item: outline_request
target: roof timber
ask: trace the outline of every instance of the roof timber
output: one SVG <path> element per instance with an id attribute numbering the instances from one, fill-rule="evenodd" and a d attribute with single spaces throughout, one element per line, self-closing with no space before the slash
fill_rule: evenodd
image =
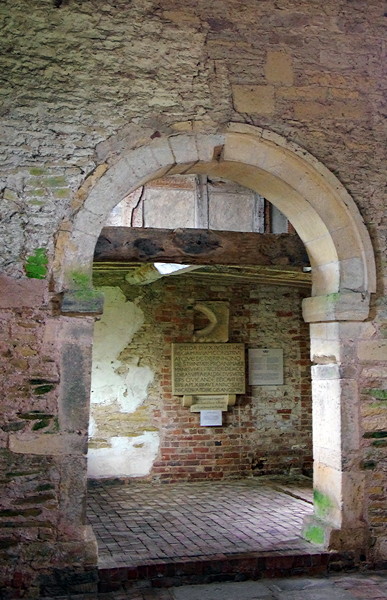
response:
<path id="1" fill-rule="evenodd" d="M 150 228 L 104 227 L 96 244 L 94 263 L 115 262 L 168 262 L 195 265 L 248 265 L 304 267 L 309 265 L 308 256 L 300 239 L 294 234 L 263 234 L 246 232 L 218 231 L 203 229 L 177 229 L 173 230 Z"/>

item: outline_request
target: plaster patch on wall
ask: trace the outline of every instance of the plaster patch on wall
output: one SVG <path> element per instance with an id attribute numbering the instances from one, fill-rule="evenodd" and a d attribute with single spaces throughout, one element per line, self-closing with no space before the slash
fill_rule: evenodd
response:
<path id="1" fill-rule="evenodd" d="M 92 478 L 117 477 L 138 477 L 148 475 L 157 456 L 160 443 L 158 432 L 145 432 L 141 435 L 129 438 L 119 436 L 110 438 L 111 447 L 107 448 L 93 448 L 89 449 L 88 458 L 88 476 Z"/>
<path id="2" fill-rule="evenodd" d="M 91 404 L 109 405 L 117 403 L 121 412 L 134 412 L 146 398 L 148 385 L 152 382 L 154 375 L 151 369 L 146 366 L 139 366 L 134 359 L 131 364 L 124 364 L 119 358 L 121 351 L 132 341 L 133 337 L 143 324 L 144 320 L 143 312 L 135 303 L 126 301 L 125 296 L 118 287 L 101 287 L 105 299 L 104 312 L 101 320 L 96 323 L 94 336 L 93 351 L 93 358 Z"/>

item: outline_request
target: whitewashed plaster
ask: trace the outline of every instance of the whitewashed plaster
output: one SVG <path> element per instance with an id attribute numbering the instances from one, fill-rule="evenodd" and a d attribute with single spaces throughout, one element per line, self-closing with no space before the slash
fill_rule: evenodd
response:
<path id="1" fill-rule="evenodd" d="M 156 458 L 158 453 L 160 440 L 158 432 L 152 432 L 148 431 L 138 436 L 132 437 L 123 437 L 119 436 L 110 438 L 111 447 L 98 448 L 94 448 L 89 452 L 88 461 L 88 476 L 93 478 L 116 477 L 139 477 L 149 474 L 151 466 Z"/>
<path id="2" fill-rule="evenodd" d="M 143 311 L 134 303 L 126 301 L 125 296 L 118 287 L 101 287 L 105 297 L 104 312 L 101 319 L 95 325 L 93 348 L 91 391 L 91 403 L 107 405 L 117 403 L 121 412 L 134 412 L 147 397 L 147 388 L 154 375 L 149 367 L 137 365 L 138 359 L 134 358 L 131 364 L 123 363 L 119 358 L 120 353 L 131 341 L 134 335 L 141 327 L 144 321 Z"/>
<path id="3" fill-rule="evenodd" d="M 144 431 L 140 436 L 125 436 L 125 430 L 117 430 L 114 435 L 106 439 L 106 433 L 99 431 L 98 421 L 93 415 L 93 407 L 102 406 L 111 408 L 111 413 L 134 413 L 146 399 L 148 386 L 153 381 L 154 373 L 148 366 L 139 366 L 139 357 L 132 357 L 130 364 L 119 359 L 120 354 L 131 342 L 134 336 L 143 325 L 144 317 L 142 310 L 133 302 L 127 301 L 121 290 L 116 287 L 101 287 L 105 299 L 103 316 L 95 325 L 93 348 L 91 388 L 91 414 L 89 432 L 89 439 L 105 438 L 103 447 L 90 447 L 88 453 L 88 473 L 90 477 L 127 476 L 141 476 L 149 473 L 158 451 L 159 443 L 159 436 L 157 432 Z"/>

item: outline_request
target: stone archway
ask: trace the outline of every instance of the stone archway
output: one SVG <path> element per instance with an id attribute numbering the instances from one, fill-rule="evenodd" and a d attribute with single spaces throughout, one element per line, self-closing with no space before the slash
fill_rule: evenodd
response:
<path id="1" fill-rule="evenodd" d="M 354 202 L 334 175 L 302 148 L 269 131 L 232 122 L 222 134 L 177 134 L 167 137 L 157 137 L 123 154 L 115 163 L 100 165 L 78 192 L 75 202 L 76 213 L 71 226 L 58 233 L 54 276 L 57 290 L 64 293 L 63 311 L 79 317 L 86 313 L 94 313 L 98 304 L 90 284 L 94 248 L 102 226 L 111 209 L 129 192 L 155 178 L 171 174 L 191 174 L 204 173 L 229 179 L 257 191 L 281 210 L 293 225 L 304 243 L 311 261 L 313 281 L 312 296 L 304 301 L 303 312 L 305 320 L 310 323 L 313 385 L 313 414 L 315 513 L 313 522 L 306 524 L 305 534 L 307 538 L 333 548 L 359 550 L 363 548 L 366 533 L 363 516 L 364 476 L 360 470 L 359 407 L 357 376 L 358 362 L 353 350 L 354 341 L 366 336 L 364 321 L 368 318 L 370 293 L 375 292 L 375 269 L 373 252 L 368 233 Z M 85 317 L 85 349 L 92 329 L 91 318 Z M 85 394 L 84 407 L 88 406 L 88 373 L 83 373 Z M 66 316 L 69 337 L 76 337 L 73 327 Z M 67 389 L 65 379 L 61 389 Z"/>

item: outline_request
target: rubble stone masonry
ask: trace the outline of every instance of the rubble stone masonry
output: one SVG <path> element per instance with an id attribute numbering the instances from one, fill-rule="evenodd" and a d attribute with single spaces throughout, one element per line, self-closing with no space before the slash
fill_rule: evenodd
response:
<path id="1" fill-rule="evenodd" d="M 309 151 L 338 178 L 353 199 L 370 234 L 377 267 L 377 292 L 372 296 L 370 317 L 364 322 L 312 323 L 312 356 L 318 347 L 328 363 L 331 355 L 319 346 L 321 338 L 342 341 L 340 376 L 355 380 L 360 393 L 360 405 L 352 384 L 345 387 L 346 414 L 341 415 L 343 427 L 356 428 L 361 442 L 343 467 L 361 474 L 361 485 L 356 487 L 356 476 L 348 478 L 352 495 L 358 495 L 356 510 L 367 534 L 359 543 L 370 564 L 387 565 L 387 368 L 387 301 L 386 288 L 387 264 L 385 184 L 386 144 L 385 111 L 385 4 L 383 0 L 216 0 L 162 0 L 3 0 L 0 4 L 1 35 L 0 40 L 0 150 L 1 328 L 0 467 L 1 471 L 0 546 L 0 580 L 6 597 L 38 597 L 39 587 L 53 571 L 64 579 L 79 576 L 84 589 L 95 584 L 96 549 L 84 522 L 88 405 L 78 401 L 88 393 L 93 316 L 61 316 L 52 273 L 54 250 L 59 230 L 68 230 L 91 185 L 128 148 L 135 148 L 167 134 L 196 131 L 215 133 L 231 122 L 266 128 Z M 77 276 L 84 298 L 91 294 L 81 276 Z M 344 436 L 340 450 L 349 450 Z M 330 377 L 320 368 L 321 378 Z"/>

